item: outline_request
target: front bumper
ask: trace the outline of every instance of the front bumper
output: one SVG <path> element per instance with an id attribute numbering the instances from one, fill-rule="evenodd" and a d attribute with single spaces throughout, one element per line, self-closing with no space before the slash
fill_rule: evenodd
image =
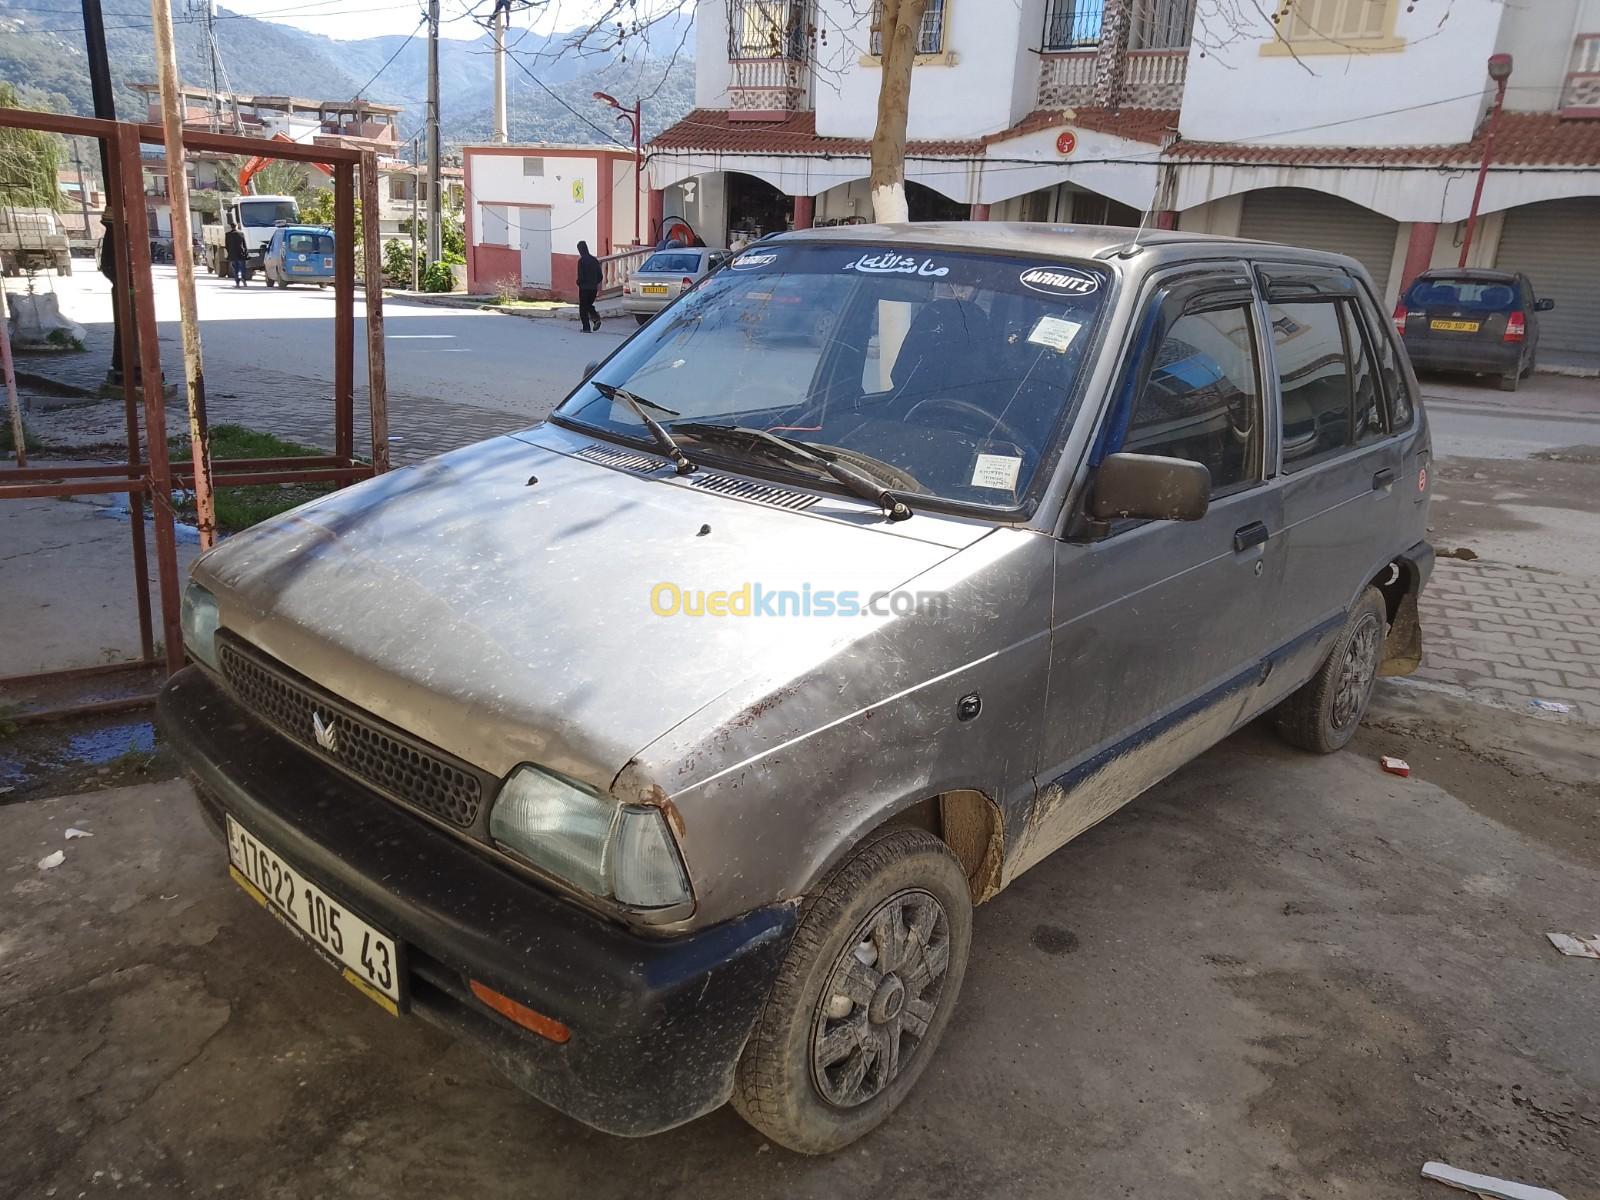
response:
<path id="1" fill-rule="evenodd" d="M 191 666 L 171 678 L 158 702 L 163 733 L 199 783 L 202 807 L 217 826 L 226 811 L 310 878 L 406 944 L 410 1011 L 479 1045 L 518 1086 L 565 1113 L 606 1132 L 636 1137 L 673 1127 L 719 1107 L 731 1093 L 735 1066 L 792 936 L 796 915 L 793 905 L 774 905 L 698 933 L 667 939 L 640 936 L 541 889 L 487 852 L 455 839 L 338 773 L 250 716 L 206 672 Z M 528 1033 L 476 1001 L 466 984 L 473 978 L 569 1026 L 572 1038 L 561 1046 Z"/>

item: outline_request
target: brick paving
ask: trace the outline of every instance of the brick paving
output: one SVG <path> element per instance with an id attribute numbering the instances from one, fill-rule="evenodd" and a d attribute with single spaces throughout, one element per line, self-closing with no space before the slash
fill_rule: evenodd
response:
<path id="1" fill-rule="evenodd" d="M 1415 678 L 1461 688 L 1475 698 L 1528 712 L 1534 698 L 1570 705 L 1572 718 L 1600 724 L 1600 581 L 1488 563 L 1439 560 L 1421 602 L 1425 659 Z"/>

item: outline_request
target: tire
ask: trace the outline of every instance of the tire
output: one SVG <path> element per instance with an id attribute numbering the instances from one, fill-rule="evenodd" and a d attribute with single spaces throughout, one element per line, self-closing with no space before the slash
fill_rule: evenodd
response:
<path id="1" fill-rule="evenodd" d="M 1311 752 L 1325 754 L 1341 750 L 1353 737 L 1368 706 L 1382 658 L 1387 616 L 1385 599 L 1376 587 L 1367 587 L 1351 611 L 1328 656 L 1318 672 L 1280 705 L 1275 716 L 1278 731 L 1289 744 Z"/>
<path id="2" fill-rule="evenodd" d="M 1507 392 L 1517 392 L 1521 377 L 1519 367 L 1512 370 L 1500 376 L 1499 381 L 1500 390 Z"/>
<path id="3" fill-rule="evenodd" d="M 737 1112 L 768 1139 L 799 1153 L 826 1154 L 850 1144 L 881 1124 L 901 1103 L 931 1059 L 956 1003 L 971 942 L 972 912 L 968 881 L 953 853 L 936 837 L 921 829 L 896 828 L 873 835 L 847 859 L 807 901 L 792 942 L 739 1063 L 731 1102 Z M 920 1038 L 910 1029 L 912 1015 L 924 1023 Z M 896 959 L 892 971 L 877 968 L 889 955 Z"/>

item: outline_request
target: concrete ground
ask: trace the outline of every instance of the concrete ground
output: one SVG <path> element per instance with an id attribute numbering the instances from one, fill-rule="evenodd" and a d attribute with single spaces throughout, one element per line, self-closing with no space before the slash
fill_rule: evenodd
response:
<path id="1" fill-rule="evenodd" d="M 1581 793 L 1515 764 L 1491 779 L 1466 751 L 1399 733 L 1416 714 L 1413 695 L 1347 752 L 1324 760 L 1288 750 L 1262 729 L 1247 729 L 1048 861 L 978 911 L 973 961 L 955 1021 L 931 1069 L 902 1111 L 867 1141 L 829 1159 L 805 1159 L 768 1144 L 728 1110 L 640 1142 L 599 1135 L 520 1095 L 475 1053 L 414 1019 L 394 1020 L 357 994 L 227 880 L 224 849 L 203 826 L 184 784 L 170 782 L 0 808 L 0 1184 L 3 1195 L 316 1196 L 853 1197 L 857 1196 L 1442 1197 L 1417 1171 L 1428 1158 L 1557 1188 L 1574 1200 L 1591 1190 L 1600 1153 L 1600 963 L 1557 955 L 1542 934 L 1596 924 L 1600 876 L 1591 787 L 1577 821 L 1550 798 Z M 1407 781 L 1379 772 L 1374 756 L 1400 745 L 1417 770 Z M 1494 807 L 1520 786 L 1518 825 Z M 60 848 L 66 863 L 44 872 L 36 862 Z M 95 836 L 65 841 L 69 825 Z"/>

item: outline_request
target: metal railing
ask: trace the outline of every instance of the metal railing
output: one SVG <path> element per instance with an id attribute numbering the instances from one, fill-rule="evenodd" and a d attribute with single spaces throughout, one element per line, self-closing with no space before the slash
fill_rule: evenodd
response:
<path id="1" fill-rule="evenodd" d="M 1196 0 L 1127 0 L 1129 7 L 1129 49 L 1134 50 L 1168 50 L 1188 47 L 1195 14 Z M 1041 48 L 1046 52 L 1069 51 L 1096 47 L 1100 41 L 1106 0 L 1047 0 Z"/>
<path id="2" fill-rule="evenodd" d="M 1132 50 L 1127 55 L 1121 97 L 1124 104 L 1135 107 L 1169 108 L 1181 105 L 1187 70 L 1187 52 L 1183 50 Z M 1094 49 L 1043 55 L 1039 89 L 1039 107 L 1051 109 L 1093 105 L 1097 53 Z"/>

